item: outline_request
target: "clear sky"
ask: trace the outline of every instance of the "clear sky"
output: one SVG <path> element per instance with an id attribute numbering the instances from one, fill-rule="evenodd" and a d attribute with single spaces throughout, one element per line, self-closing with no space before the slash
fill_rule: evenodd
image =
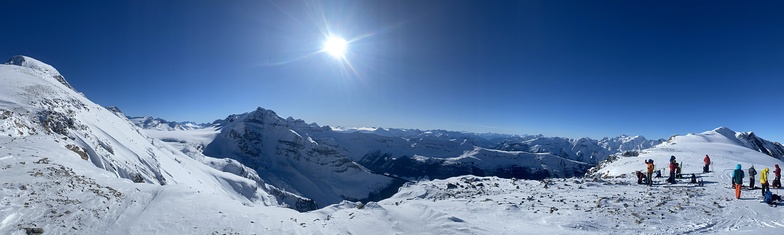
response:
<path id="1" fill-rule="evenodd" d="M 596 138 L 625 134 L 661 138 L 725 126 L 737 131 L 753 131 L 761 137 L 784 142 L 782 100 L 784 82 L 784 1 L 483 1 L 287 1 L 3 1 L 0 14 L 4 18 L 0 32 L 0 57 L 24 54 L 54 65 L 76 89 L 100 105 L 120 107 L 128 116 L 150 115 L 170 120 L 208 122 L 261 107 L 321 125 L 412 128 Z M 329 33 L 348 39 L 346 59 L 336 59 L 320 50 Z"/>

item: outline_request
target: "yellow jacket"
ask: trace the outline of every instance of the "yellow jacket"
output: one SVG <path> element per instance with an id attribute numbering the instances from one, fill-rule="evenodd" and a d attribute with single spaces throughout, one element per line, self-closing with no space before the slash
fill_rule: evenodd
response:
<path id="1" fill-rule="evenodd" d="M 653 172 L 655 167 L 653 163 L 647 163 L 648 167 L 647 165 L 647 171 L 648 173 L 652 173 Z"/>
<path id="2" fill-rule="evenodd" d="M 765 167 L 760 173 L 760 182 L 762 183 L 766 183 L 768 182 L 768 178 L 769 168 Z"/>

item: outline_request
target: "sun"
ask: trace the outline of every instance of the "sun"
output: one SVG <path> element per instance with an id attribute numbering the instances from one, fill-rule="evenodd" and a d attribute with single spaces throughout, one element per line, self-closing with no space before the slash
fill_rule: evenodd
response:
<path id="1" fill-rule="evenodd" d="M 329 36 L 323 45 L 322 51 L 327 53 L 334 58 L 339 59 L 344 59 L 346 51 L 347 51 L 348 43 L 346 40 L 341 37 L 337 36 Z"/>

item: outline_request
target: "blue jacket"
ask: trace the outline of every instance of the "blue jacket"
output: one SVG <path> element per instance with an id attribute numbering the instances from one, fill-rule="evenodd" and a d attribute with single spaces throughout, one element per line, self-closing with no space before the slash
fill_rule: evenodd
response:
<path id="1" fill-rule="evenodd" d="M 736 168 L 733 173 L 732 176 L 733 182 L 736 184 L 742 184 L 745 176 L 740 164 L 737 164 Z"/>
<path id="2" fill-rule="evenodd" d="M 767 190 L 765 194 L 765 199 L 764 199 L 766 203 L 771 204 L 772 202 L 772 192 L 769 190 Z"/>

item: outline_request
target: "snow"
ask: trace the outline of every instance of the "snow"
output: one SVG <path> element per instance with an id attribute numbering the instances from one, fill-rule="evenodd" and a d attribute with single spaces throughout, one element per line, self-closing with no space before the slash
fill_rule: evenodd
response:
<path id="1" fill-rule="evenodd" d="M 197 129 L 179 130 L 174 131 L 170 130 L 144 129 L 144 132 L 150 137 L 168 142 L 193 143 L 205 146 L 212 142 L 215 138 L 221 131 L 216 127 L 212 126 L 213 127 L 209 127 Z"/>
<path id="2" fill-rule="evenodd" d="M 653 159 L 657 169 L 668 172 L 668 164 L 670 156 L 675 156 L 677 161 L 682 164 L 683 173 L 696 173 L 701 172 L 705 155 L 711 156 L 711 170 L 721 174 L 717 176 L 729 182 L 729 174 L 734 169 L 736 164 L 741 164 L 745 169 L 753 164 L 762 170 L 761 166 L 766 166 L 772 168 L 776 164 L 782 164 L 782 161 L 742 145 L 736 137 L 737 133 L 725 127 L 697 134 L 688 134 L 684 136 L 675 136 L 670 140 L 653 148 L 644 150 L 638 157 L 622 158 L 618 161 L 613 163 L 610 168 L 599 173 L 617 176 L 645 169 L 644 159 Z"/>
<path id="3" fill-rule="evenodd" d="M 673 234 L 696 233 L 727 234 L 776 234 L 784 228 L 784 209 L 760 203 L 760 191 L 744 191 L 740 200 L 734 198 L 734 192 L 728 188 L 730 170 L 738 163 L 746 168 L 753 163 L 758 169 L 784 163 L 747 145 L 742 137 L 748 135 L 724 128 L 672 138 L 652 148 L 641 149 L 638 157 L 622 157 L 602 165 L 594 177 L 536 180 L 505 179 L 494 177 L 461 176 L 437 180 L 423 180 L 405 184 L 390 198 L 365 204 L 344 201 L 304 213 L 285 207 L 280 199 L 267 191 L 273 188 L 259 180 L 258 173 L 232 160 L 206 157 L 199 150 L 199 146 L 206 146 L 219 134 L 216 128 L 165 132 L 143 131 L 133 126 L 129 120 L 93 103 L 58 81 L 27 67 L 0 64 L 0 153 L 0 234 L 26 234 L 25 229 L 42 228 L 46 234 L 542 234 Z M 660 170 L 672 155 L 685 164 L 684 173 L 701 173 L 704 154 L 711 155 L 713 173 L 699 174 L 705 186 L 690 185 L 683 180 L 675 185 L 662 184 L 662 178 L 652 187 L 637 185 L 632 172 L 644 169 L 643 159 L 654 159 Z M 551 154 L 495 150 L 472 146 L 457 160 L 519 157 L 523 156 L 540 161 L 566 161 Z M 313 132 L 280 129 L 276 133 L 309 148 L 329 143 Z M 385 143 L 409 146 L 407 140 L 391 140 Z M 143 183 L 132 183 L 136 174 L 143 176 Z M 432 157 L 421 153 L 415 159 L 426 160 Z M 370 142 L 359 141 L 353 148 L 359 148 Z M 346 140 L 359 135 L 345 135 Z M 337 140 L 331 144 L 348 142 Z"/>
<path id="4" fill-rule="evenodd" d="M 32 69 L 34 71 L 42 73 L 51 76 L 57 76 L 61 74 L 52 66 L 30 57 L 21 55 L 17 55 L 10 58 L 6 64 L 11 65 L 15 65 Z"/>

